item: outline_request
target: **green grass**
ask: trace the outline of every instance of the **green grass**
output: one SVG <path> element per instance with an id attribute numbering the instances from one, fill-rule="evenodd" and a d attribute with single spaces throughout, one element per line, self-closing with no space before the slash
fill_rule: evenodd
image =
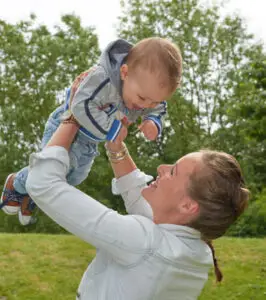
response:
<path id="1" fill-rule="evenodd" d="M 83 272 L 95 254 L 94 248 L 74 237 L 69 235 L 46 235 L 24 234 L 0 234 L 0 300 L 62 300 L 75 299 L 75 293 Z M 216 242 L 216 250 L 224 276 L 223 284 L 217 285 L 213 275 L 213 270 L 211 270 L 209 280 L 199 300 L 242 299 L 257 300 L 266 299 L 266 239 L 246 239 L 224 238 Z"/>

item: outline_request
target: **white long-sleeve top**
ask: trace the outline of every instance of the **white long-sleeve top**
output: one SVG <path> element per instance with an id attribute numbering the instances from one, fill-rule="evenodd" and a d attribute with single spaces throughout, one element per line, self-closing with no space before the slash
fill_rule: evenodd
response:
<path id="1" fill-rule="evenodd" d="M 100 203 L 67 183 L 66 176 L 69 166 L 69 158 L 68 153 L 63 147 L 53 146 L 45 149 L 41 152 L 31 155 L 30 162 L 30 170 L 26 186 L 30 195 L 39 207 L 51 218 L 67 230 L 97 248 L 96 256 L 85 272 L 82 279 L 77 292 L 77 299 L 84 300 L 186 300 L 197 299 L 208 277 L 208 271 L 212 263 L 212 255 L 210 249 L 200 238 L 200 233 L 192 228 L 170 224 L 155 224 L 152 220 L 152 209 L 141 195 L 141 191 L 146 184 L 147 178 L 145 174 L 137 170 L 119 179 L 113 181 L 113 192 L 122 194 L 125 203 L 130 215 L 122 215 Z"/>

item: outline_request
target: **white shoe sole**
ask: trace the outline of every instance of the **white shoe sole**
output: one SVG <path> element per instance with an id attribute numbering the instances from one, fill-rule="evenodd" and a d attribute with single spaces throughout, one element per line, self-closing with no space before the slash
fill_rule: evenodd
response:
<path id="1" fill-rule="evenodd" d="M 6 206 L 2 207 L 2 211 L 7 214 L 10 215 L 16 215 L 19 211 L 20 207 L 4 205 Z M 3 203 L 4 191 L 6 188 L 7 183 L 9 179 L 13 174 L 10 174 L 7 178 L 4 186 L 3 191 L 1 195 L 0 203 Z"/>
<path id="2" fill-rule="evenodd" d="M 19 209 L 18 214 L 18 218 L 21 225 L 26 226 L 32 224 L 33 224 L 33 217 L 31 216 L 26 216 L 22 215 L 21 209 Z"/>

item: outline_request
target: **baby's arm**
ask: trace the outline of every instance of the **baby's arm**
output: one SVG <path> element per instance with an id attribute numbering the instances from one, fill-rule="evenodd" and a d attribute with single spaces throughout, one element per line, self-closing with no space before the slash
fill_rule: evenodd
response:
<path id="1" fill-rule="evenodd" d="M 152 137 L 153 137 L 154 128 L 151 127 L 154 127 L 150 125 L 146 126 L 146 124 L 150 124 L 151 123 L 146 121 L 151 121 L 156 125 L 157 129 L 157 136 L 156 137 L 160 135 L 162 131 L 162 120 L 165 115 L 166 115 L 167 109 L 167 103 L 168 102 L 164 101 L 158 105 L 154 108 L 152 109 L 148 109 L 146 114 L 144 115 L 142 125 L 141 123 L 140 130 L 141 128 L 144 130 L 142 130 L 144 134 L 147 138 L 151 140 L 154 139 L 154 138 L 149 138 L 149 133 L 147 137 L 145 133 L 151 131 L 152 131 Z"/>
<path id="2" fill-rule="evenodd" d="M 156 139 L 158 136 L 159 132 L 158 127 L 157 127 L 155 122 L 151 120 L 147 119 L 149 120 L 144 120 L 139 127 L 139 130 L 142 131 L 142 132 L 147 139 L 152 141 Z"/>

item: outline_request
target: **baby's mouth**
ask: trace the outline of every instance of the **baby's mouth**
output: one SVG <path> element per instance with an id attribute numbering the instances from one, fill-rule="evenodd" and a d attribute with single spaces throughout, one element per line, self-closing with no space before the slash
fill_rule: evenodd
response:
<path id="1" fill-rule="evenodd" d="M 142 108 L 136 105 L 132 105 L 133 107 L 133 109 L 137 110 L 141 110 Z"/>

